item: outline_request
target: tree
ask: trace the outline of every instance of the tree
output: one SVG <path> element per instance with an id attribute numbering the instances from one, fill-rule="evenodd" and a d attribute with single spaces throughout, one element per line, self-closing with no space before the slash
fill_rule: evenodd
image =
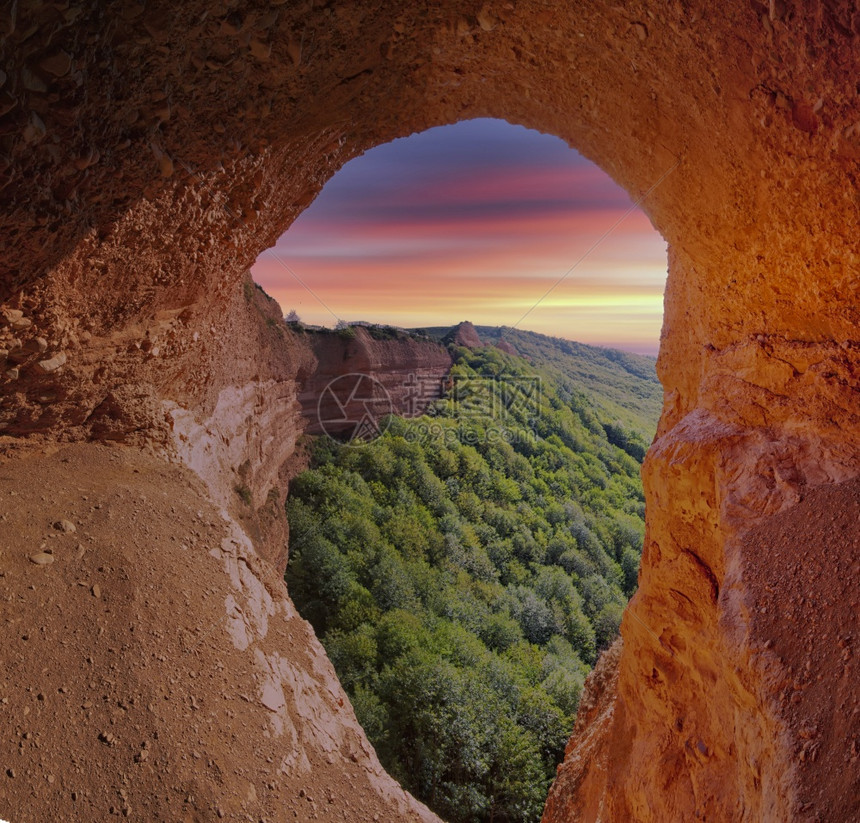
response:
<path id="1" fill-rule="evenodd" d="M 505 717 L 501 720 L 494 753 L 494 763 L 490 770 L 488 780 L 489 810 L 488 823 L 501 823 L 509 821 L 537 821 L 543 808 L 548 783 L 534 736 Z"/>

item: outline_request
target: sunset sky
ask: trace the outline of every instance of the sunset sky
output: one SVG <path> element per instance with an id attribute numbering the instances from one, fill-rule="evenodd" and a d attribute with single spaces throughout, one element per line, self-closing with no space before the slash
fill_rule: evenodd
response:
<path id="1" fill-rule="evenodd" d="M 278 300 L 285 313 L 295 308 L 304 322 L 333 326 L 338 319 L 371 321 L 406 327 L 452 325 L 466 318 L 476 324 L 513 326 L 585 342 L 652 354 L 657 350 L 666 272 L 666 245 L 639 209 L 628 215 L 595 250 L 580 259 L 632 205 L 629 196 L 598 169 L 557 138 L 495 120 L 474 120 L 434 129 L 375 148 L 344 166 L 274 247 L 260 255 L 252 270 L 253 278 Z M 572 268 L 570 274 L 544 300 L 540 298 Z"/>

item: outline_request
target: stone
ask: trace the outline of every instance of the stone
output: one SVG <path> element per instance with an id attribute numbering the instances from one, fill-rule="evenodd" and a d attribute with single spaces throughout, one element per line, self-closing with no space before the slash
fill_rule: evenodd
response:
<path id="1" fill-rule="evenodd" d="M 25 66 L 21 71 L 21 80 L 24 88 L 31 92 L 42 93 L 47 92 L 47 86 L 41 78 L 28 67 Z"/>
<path id="2" fill-rule="evenodd" d="M 252 55 L 257 59 L 262 61 L 266 61 L 270 58 L 273 44 L 254 39 L 250 44 L 250 50 Z"/>
<path id="3" fill-rule="evenodd" d="M 268 681 L 263 685 L 261 699 L 262 704 L 270 711 L 277 713 L 284 707 L 284 697 L 281 686 L 276 682 Z"/>
<path id="4" fill-rule="evenodd" d="M 77 530 L 75 524 L 67 519 L 63 519 L 53 523 L 53 528 L 59 531 L 66 533 L 75 533 Z"/>
<path id="5" fill-rule="evenodd" d="M 41 69 L 47 73 L 59 78 L 67 75 L 71 69 L 72 63 L 71 56 L 66 52 L 61 50 L 41 60 L 39 65 Z"/>
<path id="6" fill-rule="evenodd" d="M 94 597 L 98 599 L 101 597 L 101 590 L 99 584 L 94 584 L 91 588 L 91 592 Z"/>
<path id="7" fill-rule="evenodd" d="M 638 39 L 643 42 L 647 39 L 648 35 L 648 31 L 646 26 L 639 22 L 634 22 L 632 26 L 633 31 Z"/>
<path id="8" fill-rule="evenodd" d="M 43 373 L 48 374 L 55 372 L 67 362 L 67 355 L 63 352 L 59 352 L 51 358 L 40 362 L 36 365 Z"/>
<path id="9" fill-rule="evenodd" d="M 496 27 L 496 22 L 493 16 L 487 7 L 483 6 L 477 15 L 477 20 L 481 29 L 486 32 L 492 31 Z"/>
<path id="10" fill-rule="evenodd" d="M 100 152 L 94 147 L 92 146 L 80 155 L 73 161 L 76 168 L 80 171 L 82 171 L 96 164 L 100 158 Z"/>
<path id="11" fill-rule="evenodd" d="M 32 322 L 29 318 L 21 317 L 10 322 L 10 326 L 17 331 L 21 331 L 29 328 L 32 326 Z"/>
<path id="12" fill-rule="evenodd" d="M 34 144 L 40 142 L 46 136 L 47 130 L 44 122 L 39 114 L 35 111 L 31 111 L 28 123 L 22 133 L 25 142 L 29 144 Z"/>
<path id="13" fill-rule="evenodd" d="M 44 566 L 52 564 L 55 559 L 53 554 L 43 551 L 41 551 L 29 556 L 30 561 L 37 565 Z"/>
<path id="14" fill-rule="evenodd" d="M 41 337 L 37 337 L 29 340 L 24 343 L 23 348 L 26 351 L 34 353 L 44 353 L 48 347 L 48 341 Z"/>
<path id="15" fill-rule="evenodd" d="M 15 368 L 10 369 L 5 372 L 5 376 L 10 380 L 14 381 L 18 380 L 20 376 L 20 372 L 19 368 L 15 367 Z"/>

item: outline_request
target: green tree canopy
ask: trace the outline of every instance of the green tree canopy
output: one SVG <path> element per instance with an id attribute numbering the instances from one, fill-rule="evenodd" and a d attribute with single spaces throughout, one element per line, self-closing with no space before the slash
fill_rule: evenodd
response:
<path id="1" fill-rule="evenodd" d="M 384 436 L 364 446 L 340 446 L 324 439 L 315 444 L 311 468 L 293 483 L 287 506 L 291 528 L 288 585 L 296 605 L 317 631 L 383 764 L 405 786 L 451 823 L 536 823 L 570 731 L 588 668 L 617 633 L 624 604 L 635 588 L 644 529 L 639 465 L 644 441 L 632 411 L 618 424 L 622 388 L 636 381 L 627 372 L 603 406 L 572 379 L 561 380 L 557 360 L 546 370 L 493 348 L 458 351 L 450 393 L 420 419 L 392 418 Z"/>

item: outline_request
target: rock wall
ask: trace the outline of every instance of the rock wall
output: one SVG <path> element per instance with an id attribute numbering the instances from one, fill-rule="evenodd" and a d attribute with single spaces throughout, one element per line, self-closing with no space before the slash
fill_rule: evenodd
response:
<path id="1" fill-rule="evenodd" d="M 364 414 L 369 414 L 376 425 L 386 413 L 412 417 L 422 414 L 432 401 L 442 396 L 446 377 L 452 365 L 452 357 L 444 346 L 434 342 L 414 339 L 403 335 L 389 339 L 374 339 L 366 328 L 354 327 L 347 333 L 312 334 L 309 341 L 318 365 L 303 383 L 299 398 L 309 434 L 329 434 L 347 439 L 362 434 L 360 428 Z M 379 430 L 378 426 L 371 425 L 370 436 Z"/>
<path id="2" fill-rule="evenodd" d="M 858 11 L 849 0 L 729 2 L 642 0 L 622 4 L 483 1 L 396 4 L 214 0 L 45 4 L 21 0 L 0 10 L 0 197 L 2 201 L 0 301 L 4 319 L 0 420 L 3 434 L 35 440 L 114 440 L 196 466 L 218 501 L 243 477 L 256 505 L 287 470 L 295 432 L 281 428 L 308 353 L 281 340 L 265 320 L 265 304 L 243 282 L 244 273 L 347 159 L 384 140 L 472 116 L 496 116 L 559 135 L 604 168 L 640 202 L 670 246 L 660 371 L 666 393 L 662 423 L 645 468 L 649 531 L 638 593 L 625 617 L 615 675 L 591 682 L 615 683 L 611 716 L 578 728 L 566 768 L 575 769 L 582 734 L 608 765 L 557 783 L 545 820 L 851 820 L 851 809 L 836 799 L 857 772 L 846 701 L 813 702 L 821 683 L 809 672 L 854 672 L 849 631 L 809 619 L 809 604 L 790 600 L 807 633 L 793 643 L 790 623 L 765 618 L 792 586 L 808 585 L 788 535 L 807 500 L 834 508 L 851 501 L 858 464 L 857 162 L 860 157 Z M 803 552 L 825 551 L 829 526 L 811 522 L 798 539 Z M 857 524 L 839 523 L 843 568 L 853 568 Z M 282 562 L 282 548 L 272 548 L 255 514 L 245 524 L 269 559 Z M 857 583 L 843 575 L 843 602 L 857 602 Z M 109 677 L 132 677 L 120 666 Z"/>

